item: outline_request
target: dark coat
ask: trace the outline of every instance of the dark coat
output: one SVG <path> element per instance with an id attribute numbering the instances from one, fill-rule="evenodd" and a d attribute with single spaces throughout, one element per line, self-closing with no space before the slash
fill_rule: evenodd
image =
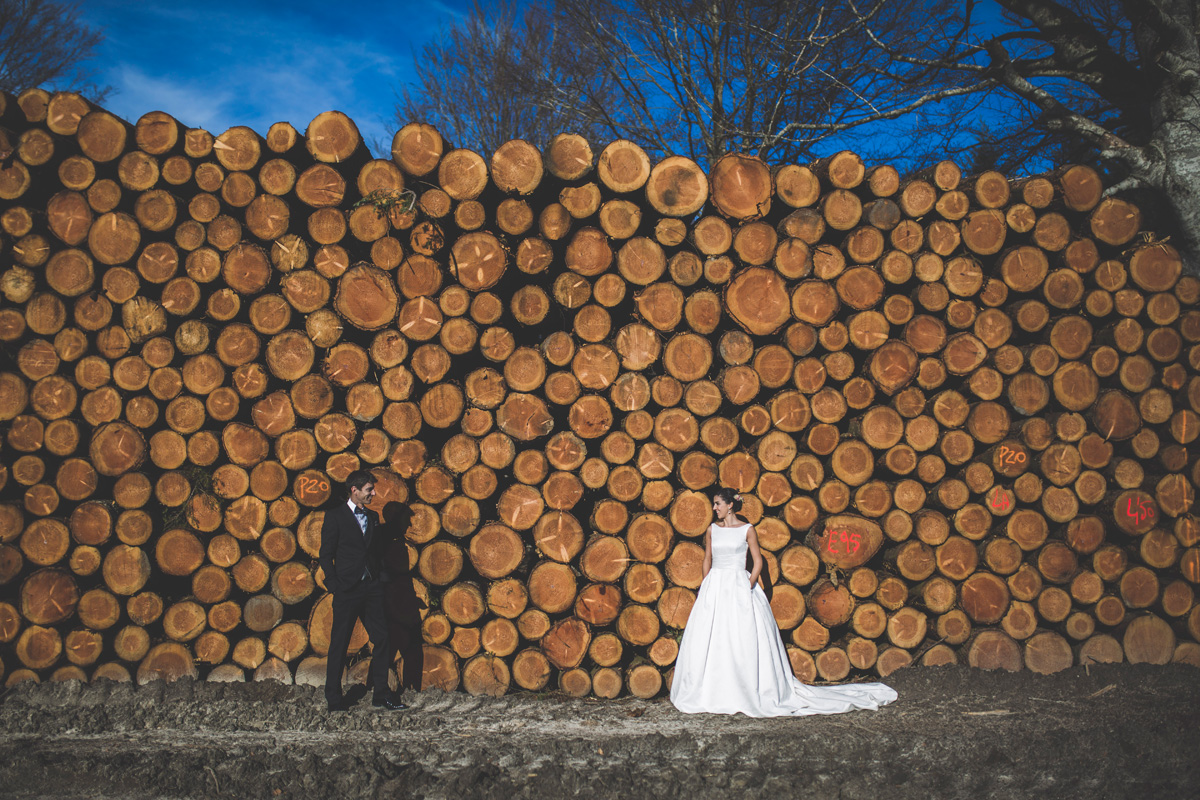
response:
<path id="1" fill-rule="evenodd" d="M 335 593 L 354 587 L 362 579 L 365 569 L 375 579 L 381 578 L 383 573 L 380 555 L 379 519 L 377 513 L 366 508 L 367 526 L 365 538 L 353 511 L 343 502 L 326 511 L 322 527 L 319 563 L 325 575 L 325 583 L 328 590 Z"/>

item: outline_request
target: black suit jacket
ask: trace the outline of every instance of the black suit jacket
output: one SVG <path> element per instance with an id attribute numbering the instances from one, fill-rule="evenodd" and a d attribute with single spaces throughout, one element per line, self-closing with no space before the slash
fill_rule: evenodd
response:
<path id="1" fill-rule="evenodd" d="M 367 526 L 365 538 L 354 514 L 344 501 L 326 511 L 322 527 L 319 562 L 324 572 L 326 588 L 333 592 L 344 591 L 356 585 L 367 570 L 374 579 L 382 578 L 382 565 L 379 553 L 379 516 L 371 509 L 364 509 L 367 516 Z"/>

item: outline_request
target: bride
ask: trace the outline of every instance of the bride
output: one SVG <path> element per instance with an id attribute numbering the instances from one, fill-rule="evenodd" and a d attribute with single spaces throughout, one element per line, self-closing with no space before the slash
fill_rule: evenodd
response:
<path id="1" fill-rule="evenodd" d="M 875 709 L 896 699 L 896 691 L 881 683 L 852 684 L 832 687 L 809 686 L 795 678 L 766 595 L 757 584 L 763 563 L 754 527 L 737 516 L 742 498 L 729 489 L 719 489 L 714 496 L 713 507 L 717 520 L 705 533 L 704 577 L 681 641 L 670 694 L 671 702 L 681 711 L 688 713 L 742 713 L 752 717 L 791 716 L 840 713 L 856 709 Z M 747 550 L 753 560 L 750 574 L 745 569 Z"/>

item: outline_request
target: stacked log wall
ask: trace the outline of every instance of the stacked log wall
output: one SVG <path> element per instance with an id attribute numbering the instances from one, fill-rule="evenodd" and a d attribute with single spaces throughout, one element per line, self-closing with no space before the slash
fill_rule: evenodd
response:
<path id="1" fill-rule="evenodd" d="M 1044 671 L 1108 661 L 1200 663 L 1200 527 L 1192 513 L 1200 466 L 1193 452 L 1200 425 L 1200 282 L 1131 202 L 1106 195 L 1096 171 L 1082 165 L 1016 181 L 994 172 L 966 177 L 949 161 L 911 179 L 845 151 L 811 165 L 773 165 L 732 153 L 705 171 L 678 155 L 655 162 L 630 141 L 595 149 L 579 136 L 559 135 L 544 152 L 515 140 L 487 160 L 417 123 L 397 132 L 390 159 L 372 159 L 350 119 L 327 111 L 302 132 L 279 122 L 263 137 L 241 126 L 215 136 L 154 111 L 131 125 L 71 93 L 0 95 L 0 668 L 4 680 L 204 678 L 322 682 L 331 607 L 316 560 L 323 511 L 354 468 L 375 471 L 381 512 L 393 500 L 410 505 L 409 552 L 423 619 L 425 684 L 480 693 L 557 689 L 579 696 L 658 695 L 666 686 L 698 584 L 712 489 L 740 490 L 764 551 L 764 581 L 796 674 L 807 681 L 883 676 L 914 663 Z"/>

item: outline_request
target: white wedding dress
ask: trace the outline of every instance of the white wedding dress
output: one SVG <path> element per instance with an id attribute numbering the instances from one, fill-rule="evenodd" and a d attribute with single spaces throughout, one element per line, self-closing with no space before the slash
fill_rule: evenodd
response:
<path id="1" fill-rule="evenodd" d="M 851 684 L 828 687 L 809 686 L 795 678 L 766 595 L 758 585 L 751 587 L 746 567 L 748 524 L 729 528 L 713 524 L 712 528 L 712 568 L 701 584 L 681 641 L 670 694 L 671 701 L 679 710 L 688 713 L 745 714 L 752 717 L 797 716 L 840 713 L 858 709 L 875 709 L 896 699 L 897 693 L 882 683 Z"/>

